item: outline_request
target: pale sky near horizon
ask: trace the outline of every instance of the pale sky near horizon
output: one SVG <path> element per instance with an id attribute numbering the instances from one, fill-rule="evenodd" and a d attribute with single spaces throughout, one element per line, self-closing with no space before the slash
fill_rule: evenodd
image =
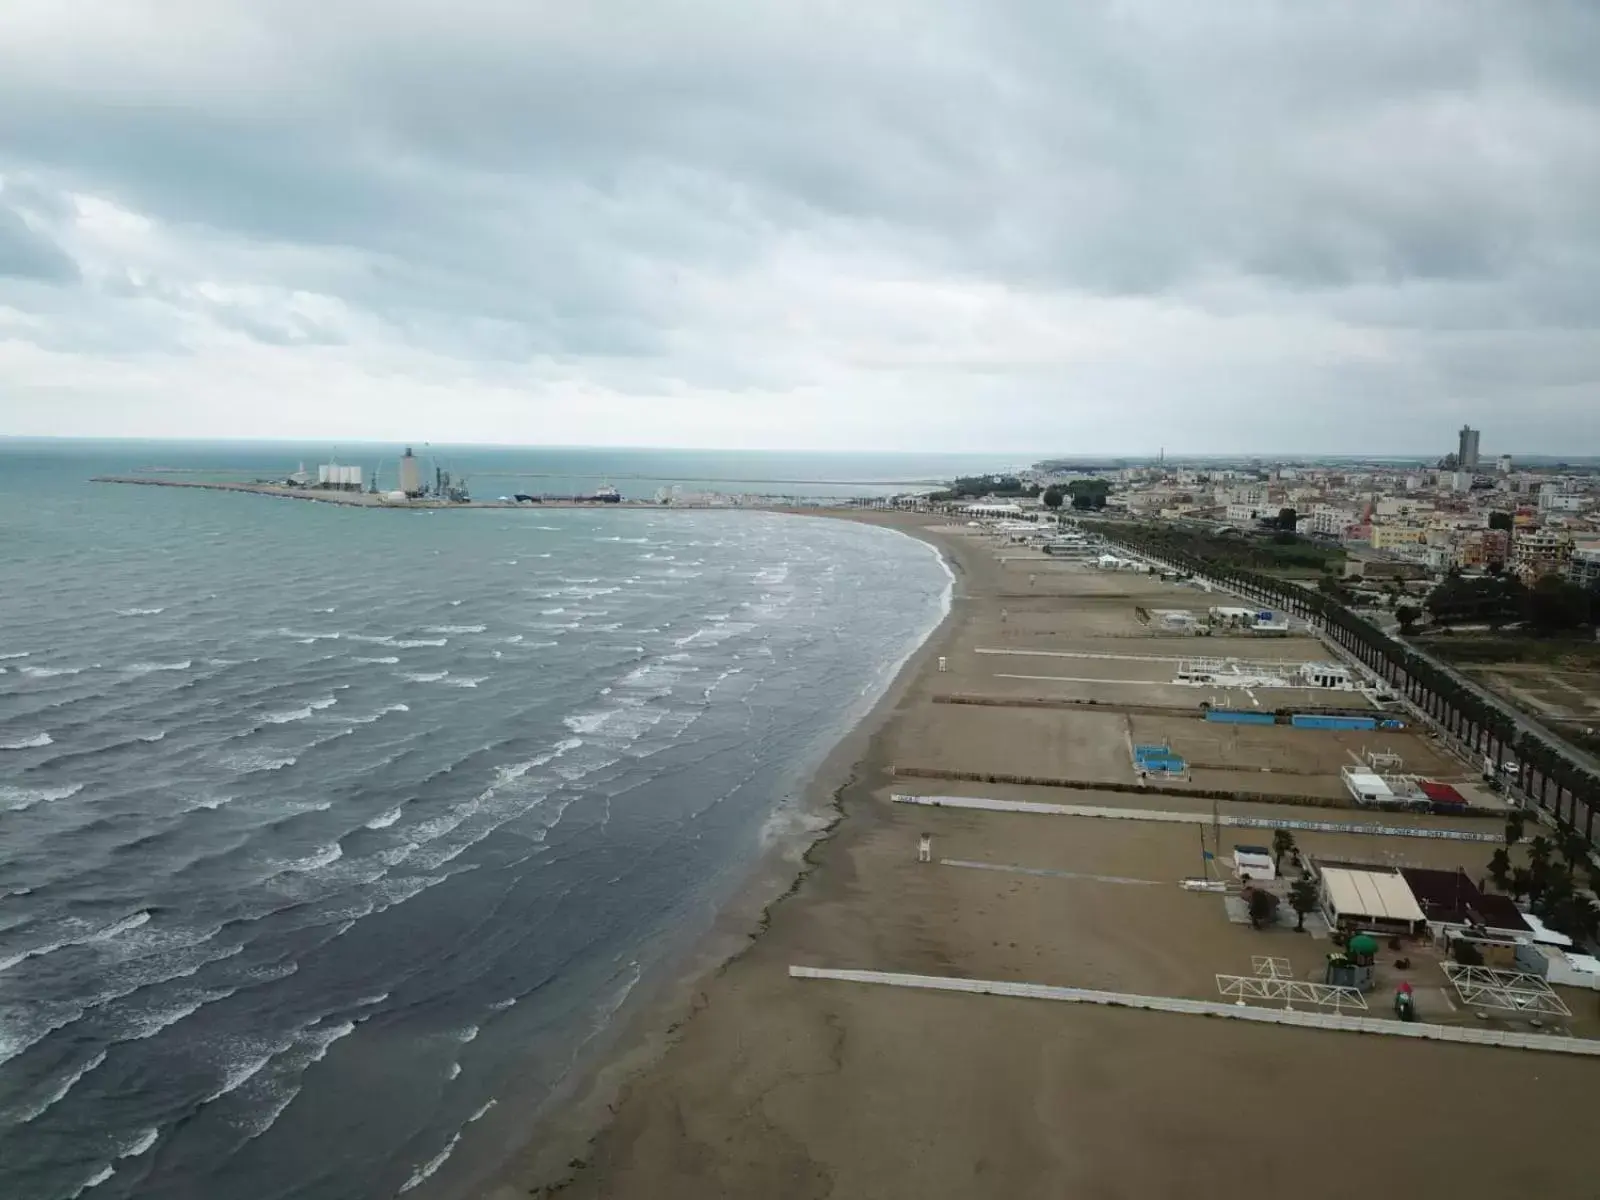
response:
<path id="1" fill-rule="evenodd" d="M 1258 452 L 1444 454 L 1464 421 L 1483 429 L 1483 452 L 1600 453 L 1600 4 L 1226 0 L 747 2 L 474 0 L 120 0 L 8 0 L 0 9 L 0 434 L 281 438 L 1109 454 Z"/>

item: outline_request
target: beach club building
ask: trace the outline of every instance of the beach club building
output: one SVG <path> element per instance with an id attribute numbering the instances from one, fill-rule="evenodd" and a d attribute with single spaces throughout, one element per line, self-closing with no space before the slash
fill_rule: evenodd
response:
<path id="1" fill-rule="evenodd" d="M 1423 931 L 1427 918 L 1400 870 L 1354 864 L 1322 862 L 1314 864 L 1321 910 L 1331 927 L 1347 930 L 1371 930 L 1383 933 L 1411 935 Z"/>

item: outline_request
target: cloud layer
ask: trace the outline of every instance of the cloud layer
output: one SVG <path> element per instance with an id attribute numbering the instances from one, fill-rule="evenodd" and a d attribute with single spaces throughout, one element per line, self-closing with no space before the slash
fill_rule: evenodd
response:
<path id="1" fill-rule="evenodd" d="M 243 0 L 123 0 L 88 23 L 57 0 L 12 0 L 0 16 L 0 432 L 1069 451 L 1443 451 L 1463 419 L 1485 427 L 1485 448 L 1600 453 L 1600 15 L 1593 4 L 1094 3 L 597 3 Z"/>

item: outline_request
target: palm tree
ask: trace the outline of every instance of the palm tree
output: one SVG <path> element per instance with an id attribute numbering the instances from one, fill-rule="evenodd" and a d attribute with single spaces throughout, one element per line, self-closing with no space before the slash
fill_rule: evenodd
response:
<path id="1" fill-rule="evenodd" d="M 1289 830 L 1280 828 L 1274 831 L 1272 846 L 1275 873 L 1281 874 L 1281 861 L 1284 856 L 1293 852 L 1296 848 L 1294 836 Z"/>
<path id="2" fill-rule="evenodd" d="M 1296 931 L 1304 931 L 1304 916 L 1319 907 L 1318 889 L 1314 881 L 1304 877 L 1291 884 L 1289 898 L 1291 906 L 1297 915 Z"/>
<path id="3" fill-rule="evenodd" d="M 1533 885 L 1531 874 L 1527 868 L 1517 867 L 1512 871 L 1510 880 L 1509 891 L 1514 899 L 1520 899 L 1530 893 Z"/>
<path id="4" fill-rule="evenodd" d="M 1489 876 L 1499 891 L 1504 892 L 1509 891 L 1512 866 L 1508 851 L 1504 848 L 1497 848 L 1492 856 L 1488 866 Z"/>
<path id="5" fill-rule="evenodd" d="M 1522 809 L 1515 809 L 1508 814 L 1505 827 L 1505 841 L 1508 848 L 1513 846 L 1520 841 L 1524 833 L 1527 819 L 1527 815 Z"/>
<path id="6" fill-rule="evenodd" d="M 1554 843 L 1548 838 L 1542 835 L 1537 835 L 1529 842 L 1528 853 L 1530 869 L 1548 871 L 1555 848 Z"/>

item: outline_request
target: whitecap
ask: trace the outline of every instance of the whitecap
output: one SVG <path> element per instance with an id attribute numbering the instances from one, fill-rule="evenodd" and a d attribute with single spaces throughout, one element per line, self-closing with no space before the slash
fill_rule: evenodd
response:
<path id="1" fill-rule="evenodd" d="M 20 659 L 25 658 L 30 656 L 30 652 L 8 652 L 6 653 L 0 653 L 0 661 Z"/>
<path id="2" fill-rule="evenodd" d="M 89 934 L 72 937 L 32 948 L 4 959 L 0 959 L 0 972 L 5 971 L 29 959 L 43 956 L 74 945 L 85 945 L 107 941 L 121 934 L 146 924 L 150 919 L 150 912 L 141 910 Z"/>
<path id="3" fill-rule="evenodd" d="M 371 819 L 365 823 L 365 828 L 376 830 L 393 825 L 402 815 L 401 807 L 395 807 Z"/>
<path id="4" fill-rule="evenodd" d="M 460 1030 L 456 1031 L 454 1035 L 464 1044 L 469 1043 L 474 1040 L 478 1036 L 480 1029 L 478 1025 L 474 1024 L 467 1026 Z"/>
<path id="5" fill-rule="evenodd" d="M 474 625 L 441 625 L 425 627 L 424 632 L 440 634 L 459 634 L 482 633 L 486 631 L 486 626 L 481 624 Z"/>
<path id="6" fill-rule="evenodd" d="M 401 677 L 411 682 L 422 683 L 435 682 L 443 679 L 450 674 L 448 669 L 436 672 L 402 673 Z"/>
<path id="7" fill-rule="evenodd" d="M 108 1053 L 103 1050 L 65 1077 L 52 1092 L 34 1107 L 16 1118 L 18 1124 L 26 1124 L 35 1119 L 64 1098 L 81 1079 L 104 1063 Z"/>
<path id="8" fill-rule="evenodd" d="M 109 1164 L 104 1166 L 91 1176 L 70 1195 L 69 1200 L 77 1200 L 87 1191 L 110 1179 L 115 1173 L 115 1167 Z"/>
<path id="9" fill-rule="evenodd" d="M 387 656 L 383 657 L 359 657 L 351 659 L 354 663 L 391 665 L 398 664 L 400 658 L 393 656 Z"/>
<path id="10" fill-rule="evenodd" d="M 203 797 L 195 799 L 182 811 L 189 812 L 200 810 L 215 810 L 233 801 L 234 797 L 230 796 L 223 796 L 219 797 Z"/>
<path id="11" fill-rule="evenodd" d="M 394 638 L 390 635 L 380 635 L 346 634 L 350 640 L 382 645 L 394 645 Z"/>
<path id="12" fill-rule="evenodd" d="M 268 1065 L 278 1051 L 274 1050 L 264 1055 L 260 1055 L 235 1063 L 226 1069 L 220 1086 L 201 1101 L 202 1104 L 208 1104 L 235 1090 L 247 1082 Z"/>
<path id="13" fill-rule="evenodd" d="M 448 644 L 448 638 L 442 637 L 435 639 L 422 639 L 396 640 L 392 644 L 398 648 L 440 647 Z"/>
<path id="14" fill-rule="evenodd" d="M 519 634 L 509 636 L 504 639 L 504 642 L 508 644 L 517 644 L 522 642 L 524 635 Z"/>
<path id="15" fill-rule="evenodd" d="M 468 1119 L 468 1123 L 474 1123 L 480 1119 L 497 1106 L 497 1100 L 491 1099 L 472 1114 Z"/>
<path id="16" fill-rule="evenodd" d="M 451 1081 L 457 1078 L 462 1072 L 462 1068 L 459 1062 L 453 1062 L 450 1067 L 446 1075 L 446 1080 Z"/>
<path id="17" fill-rule="evenodd" d="M 349 725 L 361 725 L 370 724 L 380 720 L 383 716 L 393 712 L 409 712 L 409 706 L 402 703 L 395 703 L 387 706 L 370 715 L 362 717 L 334 718 Z"/>
<path id="18" fill-rule="evenodd" d="M 48 678 L 62 676 L 71 676 L 82 673 L 83 668 L 72 668 L 62 667 L 58 668 L 23 666 L 18 669 L 21 674 L 35 678 Z"/>
<path id="19" fill-rule="evenodd" d="M 224 760 L 225 765 L 239 774 L 246 774 L 262 771 L 276 771 L 295 764 L 297 760 L 296 754 L 276 755 L 265 753 L 245 753 L 230 756 Z"/>
<path id="20" fill-rule="evenodd" d="M 310 632 L 298 631 L 285 628 L 280 628 L 275 631 L 277 636 L 291 639 L 303 643 L 308 643 L 320 640 L 339 640 L 343 635 L 341 631 L 327 632 Z"/>
<path id="21" fill-rule="evenodd" d="M 136 740 L 144 743 L 151 744 L 164 740 L 166 736 L 166 731 L 162 730 L 153 734 L 141 735 L 137 735 Z"/>
<path id="22" fill-rule="evenodd" d="M 478 684 L 488 677 L 477 677 L 453 676 L 443 681 L 449 686 L 460 688 L 476 688 Z"/>
<path id="23" fill-rule="evenodd" d="M 301 873 L 315 870 L 328 866 L 342 858 L 343 853 L 341 844 L 335 841 L 304 857 L 282 864 L 282 869 L 286 872 L 294 872 Z"/>
<path id="24" fill-rule="evenodd" d="M 462 1136 L 458 1131 L 439 1154 L 414 1170 L 411 1176 L 400 1188 L 397 1194 L 402 1194 L 415 1188 L 432 1176 L 450 1157 Z"/>
<path id="25" fill-rule="evenodd" d="M 15 741 L 0 743 L 0 751 L 9 751 L 42 748 L 53 744 L 53 739 L 48 732 L 41 732 L 33 736 Z"/>
<path id="26" fill-rule="evenodd" d="M 80 783 L 54 788 L 27 788 L 8 786 L 0 786 L 0 806 L 12 811 L 22 811 L 42 802 L 51 802 L 70 798 L 82 790 L 84 785 Z"/>
<path id="27" fill-rule="evenodd" d="M 162 607 L 136 608 L 121 609 L 117 610 L 117 615 L 127 617 L 136 616 L 159 615 L 166 610 Z"/>
<path id="28" fill-rule="evenodd" d="M 192 660 L 182 660 L 177 662 L 167 663 L 135 663 L 124 669 L 126 674 L 138 676 L 156 672 L 181 671 L 189 669 L 192 665 Z"/>

